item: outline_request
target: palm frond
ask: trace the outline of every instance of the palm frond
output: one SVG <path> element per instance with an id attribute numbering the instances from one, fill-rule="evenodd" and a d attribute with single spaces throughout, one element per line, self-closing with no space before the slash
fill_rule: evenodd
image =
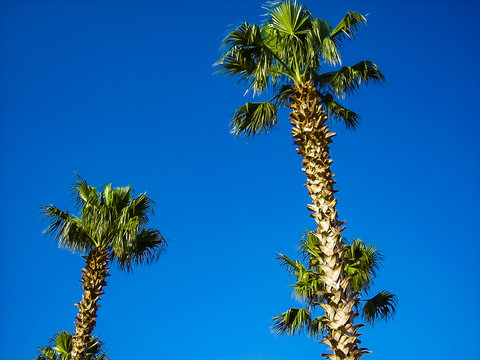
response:
<path id="1" fill-rule="evenodd" d="M 396 306 L 398 302 L 397 296 L 385 290 L 383 290 L 372 298 L 366 301 L 363 307 L 362 311 L 362 315 L 365 321 L 373 326 L 376 320 L 387 320 L 393 317 L 396 311 Z"/>
<path id="2" fill-rule="evenodd" d="M 51 339 L 51 341 L 54 345 L 53 349 L 54 349 L 57 354 L 60 355 L 60 359 L 65 359 L 69 358 L 73 347 L 72 340 L 72 334 L 68 332 L 64 331 L 59 331 L 54 338 Z"/>
<path id="3" fill-rule="evenodd" d="M 325 285 L 318 272 L 307 270 L 298 273 L 296 282 L 293 285 L 295 295 L 297 299 L 304 302 L 308 304 L 312 304 L 314 302 L 319 300 L 317 294 L 325 290 Z"/>
<path id="4" fill-rule="evenodd" d="M 310 50 L 318 60 L 322 59 L 330 65 L 334 65 L 341 64 L 341 57 L 337 45 L 330 37 L 332 28 L 324 19 L 316 19 L 312 23 L 311 30 L 307 38 L 308 46 Z M 318 62 L 311 64 L 311 68 L 317 70 L 319 66 Z"/>
<path id="5" fill-rule="evenodd" d="M 144 224 L 148 223 L 149 219 L 149 215 L 154 213 L 153 207 L 155 203 L 151 198 L 146 195 L 146 193 L 142 193 L 135 198 L 131 200 L 128 206 L 125 206 L 123 210 L 125 212 L 131 217 L 138 217 L 140 220 L 140 224 Z"/>
<path id="6" fill-rule="evenodd" d="M 309 324 L 307 331 L 309 336 L 316 338 L 323 334 L 324 334 L 327 329 L 327 325 L 326 327 L 324 320 L 323 322 L 323 317 L 318 317 L 311 320 L 310 325 Z"/>
<path id="7" fill-rule="evenodd" d="M 53 349 L 49 346 L 45 346 L 47 347 L 43 347 L 38 350 L 39 353 L 40 354 L 35 357 L 35 360 L 57 360 L 57 355 Z"/>
<path id="8" fill-rule="evenodd" d="M 77 174 L 75 174 L 75 178 L 74 182 L 72 186 L 72 192 L 75 198 L 76 206 L 78 209 L 82 209 L 88 206 L 98 206 L 100 201 L 100 197 L 95 187 L 89 186 L 85 180 Z"/>
<path id="9" fill-rule="evenodd" d="M 342 123 L 348 128 L 353 130 L 356 129 L 360 119 L 359 115 L 353 111 L 346 108 L 335 100 L 333 96 L 329 93 L 319 93 L 321 99 L 323 104 L 325 105 L 328 117 L 330 120 Z"/>
<path id="10" fill-rule="evenodd" d="M 215 65 L 221 66 L 219 72 L 225 73 L 228 76 L 238 76 L 239 79 L 238 82 L 246 82 L 254 73 L 257 66 L 253 57 L 253 51 L 242 51 L 242 48 L 238 47 L 234 47 L 228 51 Z"/>
<path id="11" fill-rule="evenodd" d="M 161 254 L 166 250 L 167 245 L 166 241 L 157 229 L 147 229 L 143 228 L 133 239 L 133 243 L 128 244 L 117 244 L 118 248 L 114 248 L 114 261 L 116 261 L 121 269 L 129 271 L 131 270 L 133 265 L 148 264 L 158 259 Z"/>
<path id="12" fill-rule="evenodd" d="M 249 85 L 248 88 L 260 93 L 271 83 L 274 84 L 276 78 L 282 73 L 274 63 L 274 55 L 266 45 L 262 36 L 261 29 L 256 25 L 251 25 L 244 23 L 228 34 L 224 41 L 224 45 L 229 47 L 227 53 L 215 64 L 221 66 L 220 71 L 230 76 L 238 76 L 240 82 L 245 82 Z"/>
<path id="13" fill-rule="evenodd" d="M 345 97 L 357 92 L 361 84 L 366 85 L 376 83 L 382 83 L 385 81 L 385 77 L 373 62 L 369 61 L 362 61 L 352 66 L 345 66 L 337 71 L 328 72 L 315 76 L 314 81 L 320 91 L 328 91 L 333 93 L 337 96 Z"/>
<path id="14" fill-rule="evenodd" d="M 278 108 L 284 106 L 289 103 L 290 95 L 292 94 L 293 90 L 292 86 L 290 85 L 282 85 L 276 92 L 276 93 L 275 97 L 270 101 L 274 101 Z"/>
<path id="15" fill-rule="evenodd" d="M 131 194 L 132 190 L 132 186 L 126 186 L 124 187 L 116 187 L 112 190 L 111 195 L 111 201 L 108 205 L 111 209 L 115 210 L 117 214 L 121 213 L 132 201 L 132 196 Z"/>
<path id="16" fill-rule="evenodd" d="M 318 259 L 320 255 L 318 247 L 319 245 L 319 239 L 315 232 L 309 231 L 304 235 L 303 235 L 299 243 L 298 249 L 299 253 L 302 257 L 303 261 L 308 261 L 310 268 L 314 267 L 318 265 Z"/>
<path id="17" fill-rule="evenodd" d="M 267 22 L 271 27 L 273 29 L 278 32 L 280 36 L 296 37 L 297 38 L 305 37 L 309 30 L 310 22 L 312 19 L 312 15 L 305 6 L 293 0 L 286 0 L 288 1 L 283 1 L 270 8 L 269 15 Z"/>
<path id="18" fill-rule="evenodd" d="M 229 33 L 223 42 L 225 46 L 234 47 L 250 48 L 259 47 L 263 46 L 263 40 L 262 36 L 261 31 L 257 24 L 251 25 L 246 22 L 239 26 L 233 31 Z"/>
<path id="19" fill-rule="evenodd" d="M 247 139 L 252 136 L 260 135 L 263 132 L 268 133 L 271 129 L 277 125 L 277 109 L 276 105 L 268 101 L 266 102 L 247 102 L 246 105 L 239 107 L 236 111 L 230 124 L 231 126 L 231 131 L 236 137 L 243 136 Z"/>
<path id="20" fill-rule="evenodd" d="M 273 321 L 272 329 L 275 334 L 282 335 L 294 335 L 301 332 L 309 329 L 311 322 L 311 316 L 310 312 L 308 308 L 303 308 L 299 309 L 295 308 L 290 308 L 285 312 L 279 315 L 273 317 L 272 321 Z"/>
<path id="21" fill-rule="evenodd" d="M 373 280 L 376 275 L 376 271 L 381 265 L 382 255 L 378 250 L 376 246 L 366 244 L 361 239 L 355 239 L 351 245 L 345 245 L 344 259 L 348 262 L 345 266 L 345 273 L 352 278 L 350 283 L 352 290 L 356 292 L 367 291 L 373 283 Z"/>
<path id="22" fill-rule="evenodd" d="M 45 230 L 43 231 L 46 235 L 53 236 L 55 241 L 62 247 L 69 249 L 74 252 L 84 253 L 92 249 L 94 245 L 94 243 L 84 228 L 84 224 L 82 220 L 76 217 L 72 217 L 68 212 L 61 210 L 52 205 L 45 206 L 41 206 L 41 213 L 44 219 L 49 219 L 49 224 Z"/>
<path id="23" fill-rule="evenodd" d="M 279 261 L 281 267 L 285 269 L 286 269 L 290 276 L 294 276 L 300 272 L 301 271 L 307 271 L 303 265 L 300 261 L 294 261 L 292 260 L 287 256 L 283 254 L 278 254 L 276 260 Z"/>
<path id="24" fill-rule="evenodd" d="M 293 292 L 297 299 L 306 303 L 311 304 L 315 299 L 317 292 L 324 290 L 324 284 L 318 275 L 320 274 L 317 272 L 309 270 L 301 261 L 297 260 L 293 261 L 287 256 L 280 253 L 277 259 L 282 267 L 286 269 L 290 276 L 295 277 L 295 283 L 290 286 L 294 289 Z"/>
<path id="25" fill-rule="evenodd" d="M 339 46 L 342 41 L 347 38 L 352 40 L 357 34 L 359 25 L 366 24 L 367 20 L 364 16 L 357 12 L 348 11 L 348 12 L 335 28 L 331 31 L 330 38 Z"/>

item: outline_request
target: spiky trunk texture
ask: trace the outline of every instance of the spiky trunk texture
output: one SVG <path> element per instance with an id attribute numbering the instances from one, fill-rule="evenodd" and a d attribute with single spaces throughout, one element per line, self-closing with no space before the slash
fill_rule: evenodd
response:
<path id="1" fill-rule="evenodd" d="M 303 170 L 307 176 L 307 186 L 312 202 L 308 207 L 317 225 L 316 235 L 319 240 L 319 267 L 323 272 L 322 279 L 325 284 L 325 293 L 321 294 L 326 298 L 326 302 L 320 304 L 324 310 L 325 322 L 328 328 L 327 333 L 322 341 L 330 347 L 332 354 L 322 354 L 325 358 L 333 360 L 358 360 L 367 350 L 359 348 L 357 329 L 364 325 L 354 325 L 353 320 L 357 315 L 354 306 L 358 300 L 354 297 L 349 289 L 349 279 L 345 277 L 344 270 L 343 250 L 340 244 L 343 221 L 338 220 L 333 177 L 329 152 L 329 146 L 335 133 L 329 132 L 329 128 L 324 124 L 328 117 L 323 109 L 316 89 L 309 83 L 295 85 L 292 93 L 289 106 L 291 110 L 290 116 L 292 127 L 292 135 L 298 148 L 297 152 L 302 156 Z"/>
<path id="2" fill-rule="evenodd" d="M 84 291 L 81 302 L 75 305 L 79 308 L 75 323 L 76 327 L 75 334 L 72 339 L 72 351 L 71 356 L 72 360 L 84 360 L 87 351 L 93 329 L 95 327 L 98 309 L 100 306 L 98 302 L 101 295 L 104 294 L 103 287 L 107 285 L 106 278 L 109 274 L 108 263 L 108 252 L 98 249 L 94 249 L 85 257 L 86 261 L 86 265 L 82 270 L 82 288 Z"/>

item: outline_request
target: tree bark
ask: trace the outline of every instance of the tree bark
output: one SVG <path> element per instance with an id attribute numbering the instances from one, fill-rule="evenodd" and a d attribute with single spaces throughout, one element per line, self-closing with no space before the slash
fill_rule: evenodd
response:
<path id="1" fill-rule="evenodd" d="M 97 312 L 100 306 L 98 302 L 101 295 L 104 294 L 103 287 L 107 285 L 106 278 L 109 274 L 108 263 L 108 251 L 103 251 L 99 249 L 94 249 L 85 257 L 86 261 L 86 265 L 82 270 L 82 284 L 83 293 L 81 302 L 75 305 L 79 307 L 75 323 L 76 327 L 75 334 L 72 339 L 72 351 L 71 356 L 72 360 L 84 360 L 86 355 L 92 332 L 96 324 Z"/>
<path id="2" fill-rule="evenodd" d="M 343 221 L 339 221 L 336 208 L 337 200 L 335 196 L 334 183 L 329 152 L 329 146 L 335 133 L 329 132 L 329 128 L 325 124 L 327 116 L 320 102 L 320 98 L 314 86 L 309 83 L 295 85 L 292 93 L 289 106 L 291 110 L 290 116 L 292 127 L 292 136 L 295 140 L 297 151 L 302 157 L 303 169 L 307 176 L 307 186 L 312 203 L 307 206 L 317 225 L 316 235 L 319 240 L 319 253 L 318 266 L 323 272 L 321 278 L 325 285 L 325 293 L 322 294 L 327 301 L 320 304 L 324 310 L 324 320 L 328 329 L 322 341 L 330 347 L 332 354 L 322 354 L 326 359 L 337 360 L 358 360 L 363 354 L 368 352 L 358 346 L 359 342 L 357 331 L 362 325 L 354 325 L 354 319 L 357 315 L 354 306 L 358 300 L 349 290 L 349 280 L 344 273 L 343 251 L 341 245 L 341 233 L 344 229 Z"/>

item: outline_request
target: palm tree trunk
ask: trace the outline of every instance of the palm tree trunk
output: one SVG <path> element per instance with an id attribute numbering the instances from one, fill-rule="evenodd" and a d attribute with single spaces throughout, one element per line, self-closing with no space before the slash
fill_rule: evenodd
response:
<path id="1" fill-rule="evenodd" d="M 106 278 L 108 275 L 108 252 L 100 249 L 94 249 L 85 257 L 86 261 L 86 265 L 82 270 L 82 288 L 84 291 L 81 302 L 75 305 L 79 308 L 75 323 L 76 327 L 75 334 L 72 339 L 72 347 L 71 360 L 84 360 L 86 353 L 90 341 L 90 337 L 96 322 L 98 308 L 101 306 L 98 303 L 100 295 L 104 294 L 103 287 L 107 285 Z"/>
<path id="2" fill-rule="evenodd" d="M 307 186 L 312 202 L 308 207 L 317 225 L 316 235 L 319 240 L 319 253 L 318 266 L 323 272 L 322 279 L 325 284 L 325 294 L 326 302 L 321 304 L 324 310 L 325 322 L 328 328 L 327 333 L 322 341 L 330 347 L 332 354 L 322 354 L 325 358 L 333 360 L 358 360 L 366 351 L 358 346 L 359 341 L 357 331 L 362 325 L 354 325 L 353 320 L 357 314 L 354 308 L 357 300 L 349 290 L 349 278 L 345 277 L 344 270 L 343 250 L 340 244 L 343 221 L 338 220 L 337 214 L 333 175 L 330 168 L 332 161 L 329 154 L 329 146 L 335 133 L 329 132 L 329 128 L 324 124 L 328 117 L 323 109 L 316 89 L 310 83 L 296 84 L 290 99 L 292 135 L 298 148 L 297 152 L 302 156 L 303 170 L 307 176 Z"/>

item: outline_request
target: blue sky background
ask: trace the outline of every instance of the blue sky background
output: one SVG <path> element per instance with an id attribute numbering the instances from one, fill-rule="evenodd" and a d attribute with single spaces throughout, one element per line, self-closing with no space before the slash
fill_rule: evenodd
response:
<path id="1" fill-rule="evenodd" d="M 296 243 L 304 231 L 314 227 L 305 205 L 309 202 L 300 160 L 292 144 L 287 112 L 280 114 L 280 129 L 247 143 L 230 136 L 228 123 L 233 110 L 245 101 L 243 87 L 215 72 L 213 64 L 221 54 L 220 44 L 228 29 L 244 21 L 261 22 L 262 1 L 1 1 L 0 98 L 1 131 L 0 283 L 0 356 L 5 360 L 27 359 L 58 330 L 73 330 L 83 259 L 59 248 L 43 235 L 39 205 L 52 203 L 63 209 L 73 209 L 69 187 L 76 171 L 93 186 L 111 182 L 118 186 L 131 184 L 137 192 L 147 191 L 157 204 L 152 222 L 170 242 L 168 250 L 158 263 L 124 274 L 114 267 L 100 309 L 96 333 L 102 337 L 112 360 L 153 359 L 269 360 L 318 359 L 325 348 L 306 336 L 278 337 L 270 334 L 271 317 L 296 304 L 287 287 L 292 281 L 274 260 L 278 251 L 294 256 Z M 346 238 L 358 237 L 381 248 L 386 258 L 374 290 L 389 289 L 399 296 L 398 313 L 392 322 L 365 329 L 362 343 L 374 352 L 364 359 L 472 359 L 478 357 L 479 324 L 479 243 L 478 239 L 480 160 L 479 134 L 480 26 L 475 1 L 309 1 L 304 1 L 314 15 L 336 24 L 350 8 L 368 15 L 368 25 L 362 28 L 358 39 L 344 46 L 345 65 L 369 58 L 383 70 L 388 80 L 385 86 L 367 88 L 345 103 L 363 116 L 356 133 L 333 124 L 336 136 L 332 148 L 333 168 L 337 178 L 340 217 L 347 220 Z"/>

